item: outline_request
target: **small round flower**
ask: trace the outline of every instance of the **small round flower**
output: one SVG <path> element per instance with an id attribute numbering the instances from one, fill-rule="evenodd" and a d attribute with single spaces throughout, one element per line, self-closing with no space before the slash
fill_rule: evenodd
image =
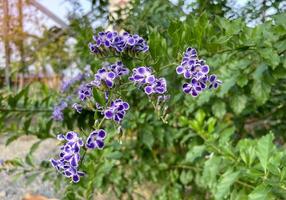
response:
<path id="1" fill-rule="evenodd" d="M 138 67 L 133 69 L 133 73 L 131 77 L 128 79 L 134 82 L 135 83 L 141 84 L 145 84 L 147 83 L 151 84 L 156 80 L 154 75 L 152 75 L 152 71 L 150 67 L 146 67 L 142 66 L 143 67 Z"/>
<path id="2" fill-rule="evenodd" d="M 195 97 L 198 96 L 198 92 L 195 90 L 194 86 L 190 83 L 186 83 L 184 84 L 183 85 L 183 92 L 187 94 L 190 94 Z"/>
<path id="3" fill-rule="evenodd" d="M 222 84 L 222 81 L 218 80 L 216 75 L 212 74 L 214 75 L 210 75 L 209 79 L 210 85 L 209 84 L 209 89 L 213 89 L 211 88 L 217 89 L 219 86 L 220 85 Z"/>
<path id="4" fill-rule="evenodd" d="M 160 79 L 156 79 L 152 84 L 148 85 L 144 88 L 145 93 L 148 95 L 155 93 L 158 94 L 164 94 L 167 90 L 167 86 L 165 78 L 158 78 Z"/>
<path id="5" fill-rule="evenodd" d="M 88 84 L 84 84 L 86 85 L 81 85 L 78 91 L 79 99 L 82 101 L 84 101 L 92 96 L 92 86 Z"/>
<path id="6" fill-rule="evenodd" d="M 104 147 L 104 139 L 106 138 L 106 134 L 105 130 L 101 129 L 97 130 L 96 130 L 90 133 L 89 137 L 87 139 L 86 144 L 86 148 L 93 149 L 97 148 L 99 149 L 103 149 Z"/>
<path id="7" fill-rule="evenodd" d="M 120 123 L 123 119 L 125 115 L 127 110 L 129 109 L 129 105 L 128 103 L 123 101 L 120 99 L 116 99 L 116 100 L 111 102 L 111 106 L 105 109 L 107 110 L 104 111 L 104 115 L 106 119 L 111 119 L 117 122 L 118 123 Z"/>

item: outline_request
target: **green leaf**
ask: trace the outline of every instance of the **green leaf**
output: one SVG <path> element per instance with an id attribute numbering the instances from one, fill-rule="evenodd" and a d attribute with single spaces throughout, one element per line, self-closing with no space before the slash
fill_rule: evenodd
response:
<path id="1" fill-rule="evenodd" d="M 260 81 L 256 80 L 258 81 L 254 81 L 254 83 L 252 87 L 252 93 L 255 97 L 256 98 L 256 102 L 260 105 L 264 104 L 267 100 L 268 100 L 271 89 L 271 86 L 264 81 Z"/>
<path id="2" fill-rule="evenodd" d="M 226 196 L 229 195 L 231 185 L 237 180 L 240 172 L 233 172 L 232 169 L 228 169 L 222 176 L 216 188 L 215 199 L 222 199 Z"/>
<path id="3" fill-rule="evenodd" d="M 143 138 L 142 137 L 142 142 L 150 149 L 152 148 L 154 141 L 154 137 L 152 133 L 148 131 L 145 131 L 142 136 Z"/>
<path id="4" fill-rule="evenodd" d="M 240 74 L 237 79 L 237 82 L 236 83 L 241 87 L 243 87 L 247 85 L 248 81 L 248 76 L 244 74 Z"/>
<path id="5" fill-rule="evenodd" d="M 195 117 L 196 121 L 200 124 L 202 125 L 204 122 L 206 115 L 206 113 L 201 109 L 200 109 L 196 112 Z"/>
<path id="6" fill-rule="evenodd" d="M 233 97 L 231 101 L 231 106 L 233 110 L 236 114 L 240 114 L 244 109 L 246 106 L 247 101 L 247 97 L 245 95 L 241 95 L 237 96 L 237 95 Z"/>
<path id="7" fill-rule="evenodd" d="M 40 140 L 36 142 L 31 146 L 29 154 L 33 154 L 38 148 L 41 143 L 42 142 L 45 140 Z"/>
<path id="8" fill-rule="evenodd" d="M 193 177 L 193 175 L 191 171 L 189 169 L 188 171 L 184 170 L 181 172 L 180 179 L 180 181 L 185 185 L 186 185 L 192 181 Z"/>
<path id="9" fill-rule="evenodd" d="M 101 105 L 104 105 L 105 104 L 105 100 L 103 96 L 98 90 L 99 89 L 93 88 L 93 96 L 95 101 Z"/>
<path id="10" fill-rule="evenodd" d="M 274 144 L 272 142 L 274 138 L 273 134 L 271 133 L 265 136 L 264 136 L 258 140 L 257 145 L 256 153 L 265 172 L 266 172 L 268 163 L 273 149 L 274 149 Z"/>
<path id="11" fill-rule="evenodd" d="M 259 52 L 260 54 L 271 67 L 273 69 L 274 69 L 279 65 L 280 59 L 280 58 L 276 51 L 275 51 L 271 48 L 263 48 L 265 49 L 260 49 Z"/>
<path id="12" fill-rule="evenodd" d="M 224 102 L 222 101 L 219 101 L 215 102 L 212 106 L 212 110 L 215 116 L 219 118 L 221 118 L 225 115 L 226 111 L 226 106 Z"/>
<path id="13" fill-rule="evenodd" d="M 215 187 L 217 184 L 217 176 L 219 173 L 220 166 L 221 162 L 221 158 L 220 157 L 216 157 L 214 156 L 205 162 L 202 178 L 202 180 L 206 185 L 207 186 L 211 188 Z"/>
<path id="14" fill-rule="evenodd" d="M 158 61 L 152 65 L 155 67 L 155 70 L 159 70 L 160 65 L 166 63 L 167 63 L 168 59 L 167 52 L 167 44 L 166 39 L 161 36 L 159 32 L 155 29 L 150 33 L 149 37 L 149 41 L 150 53 L 154 60 Z"/>
<path id="15" fill-rule="evenodd" d="M 31 154 L 27 154 L 26 159 L 25 157 L 25 162 L 29 165 L 33 167 L 34 166 L 33 161 L 32 155 Z"/>
<path id="16" fill-rule="evenodd" d="M 257 186 L 248 196 L 249 198 L 249 200 L 269 200 L 270 189 L 266 186 L 262 184 L 262 185 Z"/>
<path id="17" fill-rule="evenodd" d="M 6 146 L 13 142 L 13 141 L 17 139 L 22 135 L 18 133 L 15 133 L 13 134 L 7 139 L 5 144 Z"/>
<path id="18" fill-rule="evenodd" d="M 220 94 L 218 94 L 222 97 L 234 86 L 236 81 L 234 76 L 233 78 L 232 76 L 232 78 L 225 80 L 221 87 Z"/>
<path id="19" fill-rule="evenodd" d="M 188 162 L 192 162 L 197 158 L 201 156 L 205 149 L 205 146 L 203 145 L 199 145 L 201 146 L 195 146 L 190 150 L 187 152 L 185 160 Z"/>
<path id="20" fill-rule="evenodd" d="M 118 160 L 122 157 L 123 154 L 122 153 L 118 151 L 113 151 L 115 152 L 112 152 L 106 155 L 105 157 L 109 159 L 113 159 Z"/>

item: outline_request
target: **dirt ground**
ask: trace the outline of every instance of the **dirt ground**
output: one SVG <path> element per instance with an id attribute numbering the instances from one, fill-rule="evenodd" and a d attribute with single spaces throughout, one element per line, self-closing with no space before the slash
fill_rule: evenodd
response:
<path id="1" fill-rule="evenodd" d="M 60 194 L 61 192 L 56 193 L 53 189 L 53 184 L 47 181 L 43 182 L 40 177 L 35 178 L 32 183 L 27 184 L 27 178 L 23 176 L 17 178 L 9 174 L 5 171 L 1 171 L 0 174 L 0 200 L 57 200 L 61 198 Z M 38 141 L 37 137 L 29 136 L 22 136 L 8 145 L 9 146 L 5 146 L 6 138 L 0 136 L 0 168 L 3 161 L 18 158 L 24 158 L 29 151 L 31 147 L 34 143 Z M 51 157 L 58 151 L 57 140 L 53 139 L 47 139 L 41 143 L 37 150 L 33 153 L 34 159 L 35 164 L 39 163 L 44 160 L 47 160 Z M 138 189 L 134 195 L 134 199 L 150 199 L 152 195 L 154 189 L 153 185 L 145 184 L 142 191 L 142 186 L 138 187 Z M 100 200 L 117 200 L 116 196 L 107 191 L 107 194 L 97 194 L 93 199 Z"/>
<path id="2" fill-rule="evenodd" d="M 50 182 L 42 182 L 41 177 L 37 177 L 32 183 L 28 184 L 27 183 L 26 177 L 22 176 L 18 177 L 8 174 L 5 170 L 0 173 L 0 200 L 18 200 L 25 199 L 24 196 L 28 200 L 30 196 L 37 195 L 42 195 L 52 199 L 60 197 L 55 192 Z M 6 138 L 0 136 L 0 163 L 6 160 L 10 160 L 16 158 L 25 158 L 25 155 L 28 153 L 30 148 L 38 139 L 34 137 L 30 136 L 22 136 L 7 146 L 5 144 Z M 39 147 L 34 154 L 36 164 L 39 163 L 43 160 L 47 160 L 53 153 L 56 149 L 56 140 L 51 139 L 47 139 L 41 143 Z M 36 196 L 34 199 L 36 200 Z"/>

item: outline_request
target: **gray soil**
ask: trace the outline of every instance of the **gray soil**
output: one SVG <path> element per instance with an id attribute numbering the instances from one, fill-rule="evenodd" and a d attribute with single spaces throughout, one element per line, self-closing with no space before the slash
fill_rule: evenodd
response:
<path id="1" fill-rule="evenodd" d="M 28 194 L 34 194 L 41 195 L 45 196 L 49 198 L 57 198 L 58 194 L 53 190 L 52 183 L 46 181 L 42 182 L 41 176 L 36 177 L 31 183 L 27 184 L 27 177 L 23 176 L 24 175 L 19 176 L 9 173 L 5 170 L 0 173 L 0 200 L 20 200 Z M 29 151 L 31 146 L 39 140 L 35 137 L 29 136 L 22 136 L 7 146 L 5 144 L 5 138 L 0 136 L 0 165 L 3 161 L 17 158 L 24 159 L 26 155 Z M 33 155 L 34 157 L 35 163 L 40 163 L 41 161 L 49 159 L 53 155 L 56 150 L 57 141 L 52 139 L 48 139 L 43 141 Z"/>

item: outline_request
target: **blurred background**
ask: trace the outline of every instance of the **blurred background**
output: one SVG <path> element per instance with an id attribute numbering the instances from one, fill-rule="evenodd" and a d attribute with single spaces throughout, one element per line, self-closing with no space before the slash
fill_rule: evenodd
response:
<path id="1" fill-rule="evenodd" d="M 124 122 L 123 127 L 136 141 L 123 147 L 123 165 L 132 176 L 126 178 L 121 168 L 102 172 L 102 177 L 93 188 L 102 188 L 92 192 L 94 199 L 152 199 L 159 189 L 164 190 L 155 198 L 168 199 L 214 199 L 209 191 L 210 185 L 204 186 L 193 173 L 186 171 L 184 167 L 178 171 L 164 166 L 179 165 L 204 165 L 204 152 L 194 147 L 205 143 L 194 134 L 207 126 L 203 125 L 198 128 L 188 120 L 200 116 L 213 125 L 205 134 L 227 130 L 225 139 L 232 137 L 235 148 L 239 140 L 245 138 L 256 139 L 272 130 L 275 137 L 275 144 L 281 147 L 285 147 L 285 106 L 285 85 L 286 81 L 285 60 L 286 39 L 285 30 L 286 21 L 285 17 L 286 1 L 280 0 L 170 0 L 1 0 L 0 5 L 1 20 L 0 65 L 0 199 L 10 200 L 27 199 L 89 199 L 83 183 L 78 190 L 83 192 L 74 197 L 68 196 L 76 187 L 69 187 L 67 182 L 59 180 L 47 162 L 55 153 L 57 146 L 55 135 L 75 127 L 88 127 L 90 112 L 79 118 L 72 110 L 64 110 L 64 120 L 60 122 L 55 121 L 52 116 L 53 110 L 61 100 L 69 98 L 62 90 L 64 82 L 90 70 L 93 72 L 100 67 L 102 61 L 90 53 L 87 45 L 92 39 L 93 34 L 101 30 L 126 30 L 132 33 L 138 33 L 148 41 L 152 57 L 158 58 L 162 66 L 177 62 L 187 46 L 194 46 L 210 64 L 225 84 L 216 94 L 207 93 L 196 99 L 178 93 L 180 82 L 174 78 L 175 66 L 161 72 L 169 79 L 178 81 L 169 86 L 173 97 L 167 112 L 175 114 L 170 116 L 168 125 L 160 122 L 148 105 L 148 99 L 142 103 L 136 104 L 138 99 L 144 99 L 144 95 L 136 97 L 131 92 L 127 96 L 131 104 L 135 102 L 137 111 Z M 112 180 L 103 177 L 111 175 L 120 181 L 111 184 Z M 98 161 L 101 167 L 108 168 L 107 161 Z M 168 184 L 161 188 L 158 179 Z M 160 162 L 162 169 L 152 171 Z M 197 161 L 198 157 L 202 155 L 202 161 Z M 196 157 L 186 156 L 188 152 Z M 279 198 L 285 198 L 285 191 Z M 134 166 L 133 170 L 125 166 Z M 171 174 L 168 180 L 163 179 Z M 141 162 L 135 167 L 137 160 Z M 138 174 L 130 173 L 137 170 Z"/>

